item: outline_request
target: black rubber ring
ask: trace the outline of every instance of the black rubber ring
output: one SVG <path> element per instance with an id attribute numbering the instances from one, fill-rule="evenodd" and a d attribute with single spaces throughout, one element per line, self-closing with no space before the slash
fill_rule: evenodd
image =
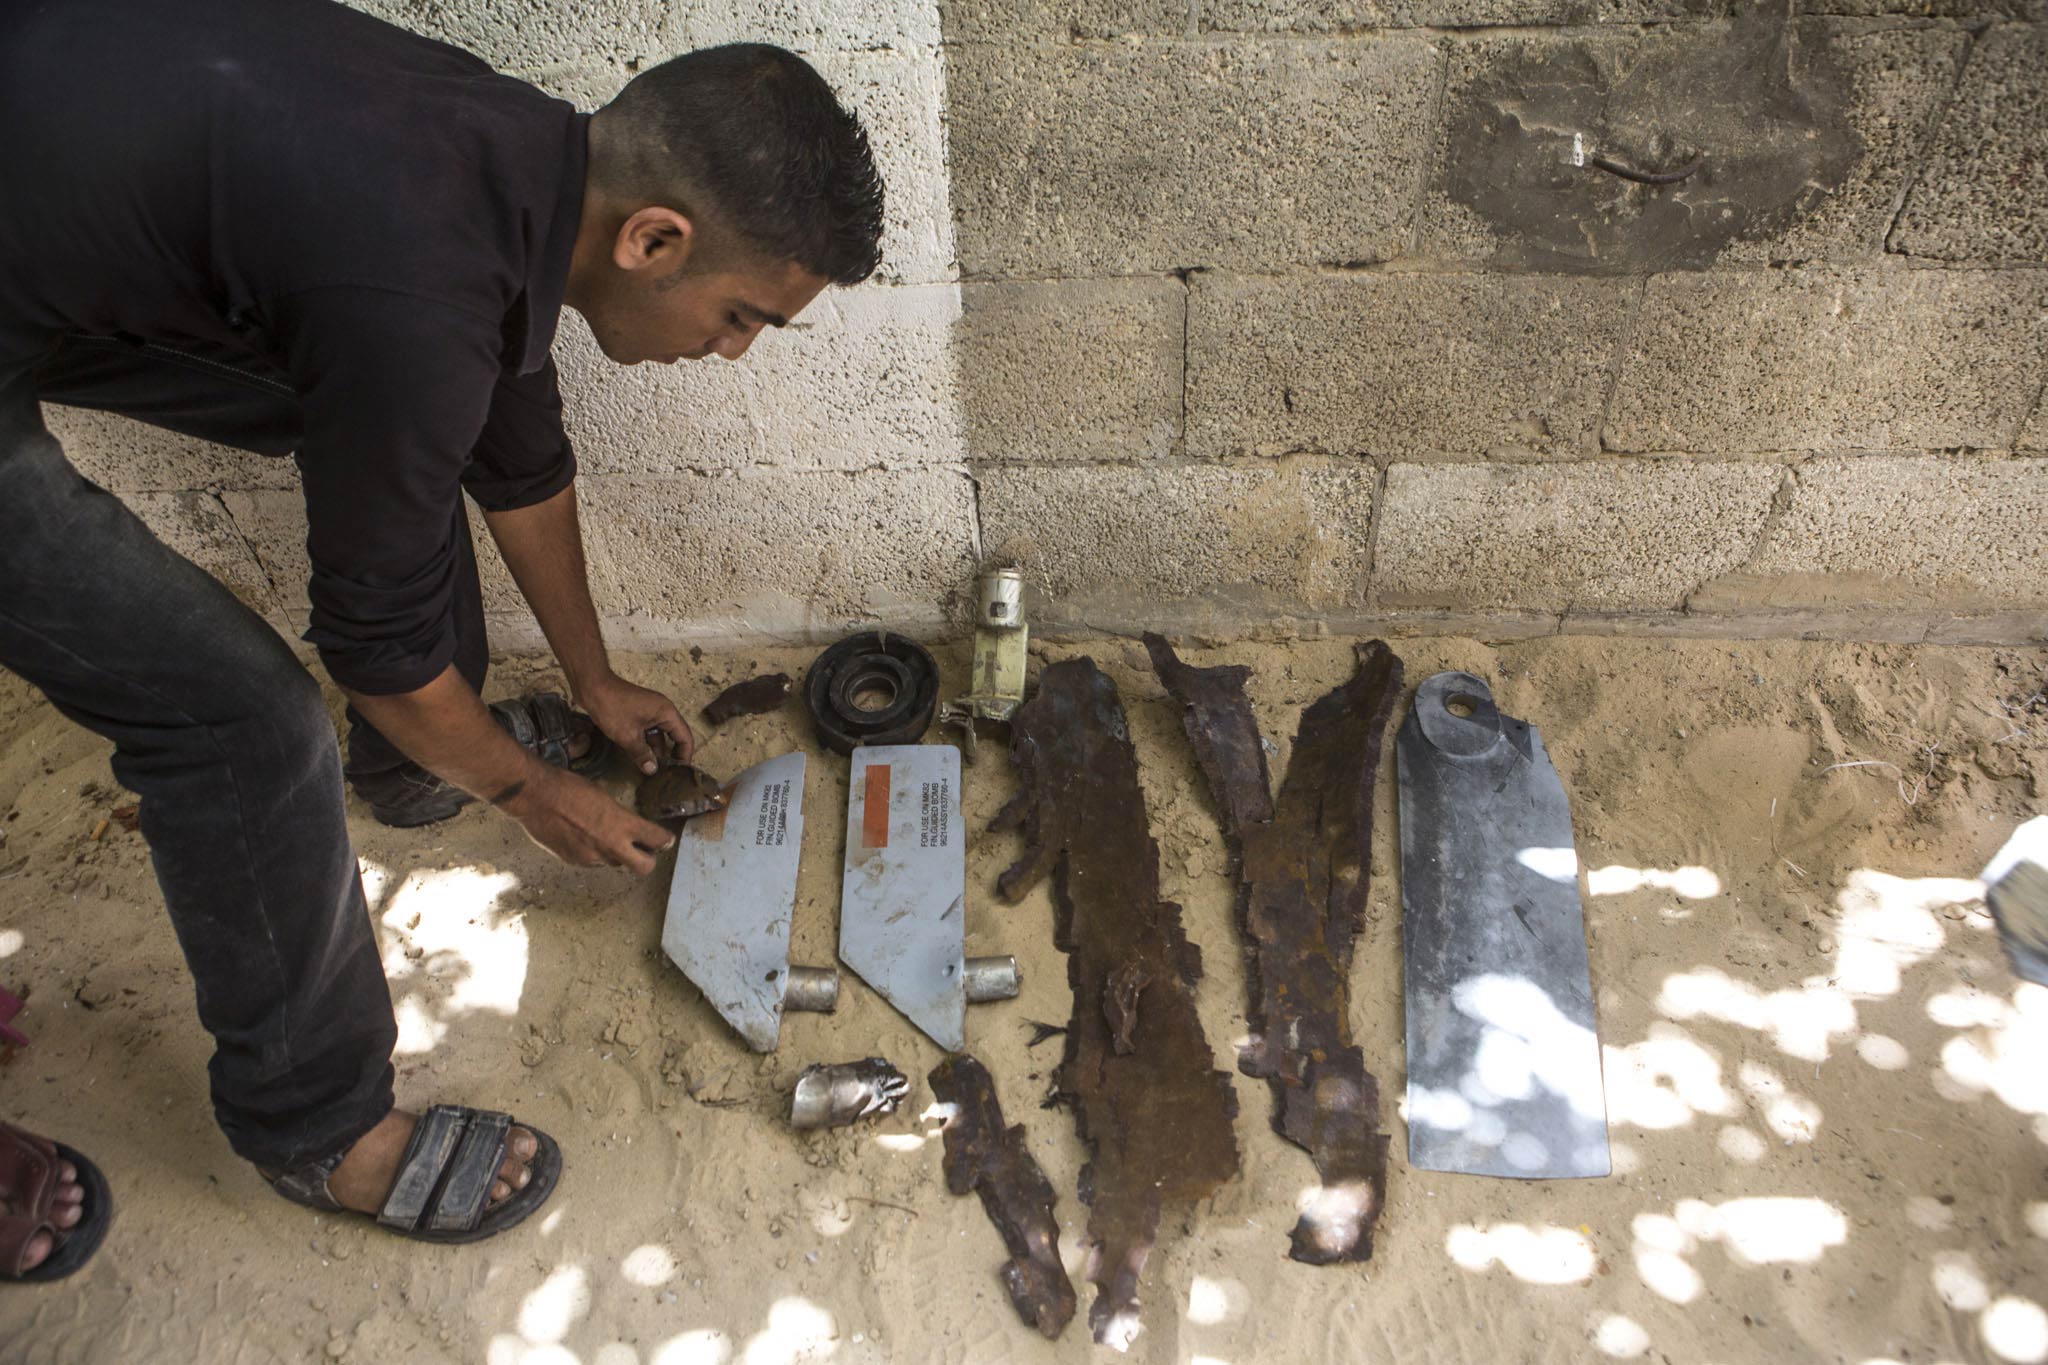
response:
<path id="1" fill-rule="evenodd" d="M 938 668 L 930 653 L 914 641 L 882 632 L 864 632 L 841 641 L 824 651 L 807 672 L 804 683 L 805 699 L 822 744 L 836 752 L 849 755 L 856 746 L 914 743 L 928 730 L 937 708 L 939 687 Z M 859 690 L 879 681 L 896 689 L 891 704 L 873 711 L 860 709 L 852 700 Z"/>

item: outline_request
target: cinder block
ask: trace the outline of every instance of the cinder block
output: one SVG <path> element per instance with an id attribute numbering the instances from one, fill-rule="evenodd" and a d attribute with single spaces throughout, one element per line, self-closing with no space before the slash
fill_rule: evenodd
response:
<path id="1" fill-rule="evenodd" d="M 1204 456 L 1306 449 L 1342 453 L 1480 452 L 1499 445 L 1568 452 L 1592 447 L 1627 315 L 1638 286 L 1632 282 L 1555 276 L 1378 274 L 1271 279 L 1197 276 L 1191 295 L 1189 329 L 1189 451 Z"/>
<path id="2" fill-rule="evenodd" d="M 1022 566 L 1045 599 L 1047 621 L 1127 628 L 1129 624 L 1185 618 L 1165 605 L 1195 600 L 1241 622 L 1276 613 L 1356 610 L 1362 603 L 1375 470 L 1362 462 L 1301 458 L 1230 465 L 989 467 L 977 471 L 985 542 L 992 560 Z"/>
<path id="3" fill-rule="evenodd" d="M 953 330 L 961 312 L 958 285 L 898 288 L 867 285 L 825 292 L 787 331 L 768 329 L 738 363 L 713 358 L 676 365 L 617 366 L 601 356 L 580 318 L 566 313 L 555 351 L 563 374 L 566 420 L 584 471 L 591 474 L 660 474 L 773 464 L 801 468 L 838 468 L 958 463 L 965 455 Z"/>
<path id="4" fill-rule="evenodd" d="M 2034 407 L 2022 430 L 2017 442 L 2019 449 L 2030 452 L 2048 452 L 2048 392 L 2035 398 Z"/>
<path id="5" fill-rule="evenodd" d="M 946 42 L 1030 42 L 1036 40 L 1080 40 L 1145 36 L 1166 37 L 1183 36 L 1193 31 L 1198 0 L 1083 0 L 1079 3 L 1059 3 L 1055 0 L 939 0 L 938 7 Z"/>
<path id="6" fill-rule="evenodd" d="M 756 634 L 817 638 L 859 621 L 898 627 L 929 627 L 940 621 L 946 604 L 968 588 L 975 566 L 973 487 L 964 470 L 929 469 L 824 473 L 758 469 L 733 474 L 591 479 L 582 483 L 586 536 L 593 559 L 605 567 L 598 603 L 601 613 L 641 639 Z"/>
<path id="7" fill-rule="evenodd" d="M 1741 565 L 1758 539 L 1782 471 L 1772 465 L 1671 460 L 1538 465 L 1398 464 L 1390 469 L 1373 567 L 1376 606 L 1531 610 L 1677 608 L 1697 585 Z"/>
<path id="8" fill-rule="evenodd" d="M 957 330 L 960 376 L 969 452 L 976 461 L 1123 459 L 1166 456 L 1180 437 L 1187 288 L 1176 279 L 1135 279 L 971 284 L 962 289 L 963 313 Z"/>
<path id="9" fill-rule="evenodd" d="M 2038 272 L 1813 270 L 1669 275 L 1652 278 L 1626 357 L 1605 438 L 1610 449 L 1633 451 L 1895 450 L 2009 445 L 2048 368 L 2048 275 Z"/>
<path id="10" fill-rule="evenodd" d="M 268 576 L 218 497 L 206 492 L 127 493 L 122 501 L 168 546 L 220 581 L 242 602 L 261 615 L 278 621 L 283 618 L 282 606 Z"/>
<path id="11" fill-rule="evenodd" d="M 179 491 L 226 488 L 297 488 L 299 475 L 293 462 L 239 451 L 107 413 L 45 404 L 42 410 L 45 423 L 81 475 L 115 493 Z"/>
<path id="12" fill-rule="evenodd" d="M 502 71 L 544 84 L 540 78 L 552 69 L 603 64 L 623 68 L 658 61 L 669 52 L 671 40 L 665 0 L 455 0 L 347 0 L 351 5 L 394 24 L 471 51 Z"/>
<path id="13" fill-rule="evenodd" d="M 307 587 L 311 572 L 303 498 L 298 492 L 251 491 L 225 493 L 222 498 L 243 540 L 251 547 L 268 581 L 274 583 L 277 600 L 287 615 L 302 626 L 309 610 Z M 521 619 L 531 616 L 492 540 L 482 513 L 472 504 L 466 504 L 472 527 L 485 613 L 492 618 Z M 594 597 L 600 594 L 602 565 L 593 563 L 590 568 Z M 590 512 L 583 511 L 585 545 L 591 540 Z"/>
<path id="14" fill-rule="evenodd" d="M 730 0 L 673 0 L 669 32 L 676 52 L 733 42 L 770 42 L 806 54 L 937 47 L 942 38 L 939 7 L 930 0 Z"/>
<path id="15" fill-rule="evenodd" d="M 812 53 L 811 60 L 832 85 L 843 103 L 860 114 L 886 185 L 882 262 L 877 278 L 885 282 L 917 284 L 946 280 L 956 276 L 954 216 L 950 199 L 945 130 L 947 81 L 942 57 L 933 49 L 920 52 Z"/>
<path id="16" fill-rule="evenodd" d="M 1198 26 L 1203 32 L 1320 34 L 1352 32 L 1370 28 L 1428 26 L 1452 27 L 1573 23 L 1608 17 L 1617 6 L 1607 0 L 1591 3 L 1586 0 L 1196 0 Z"/>
<path id="17" fill-rule="evenodd" d="M 1791 24 L 1754 19 L 1666 29 L 1488 36 L 1453 46 L 1419 235 L 1422 255 L 1533 269 L 1614 272 L 1704 268 L 1720 260 L 1868 257 L 1879 253 L 1892 210 L 1952 80 L 1967 38 L 1954 29 L 1876 29 L 1863 21 L 1805 20 Z M 1648 171 L 1672 170 L 1699 159 L 1700 171 L 1672 187 L 1635 185 L 1591 163 L 1597 155 Z"/>
<path id="18" fill-rule="evenodd" d="M 951 51 L 949 121 L 961 264 L 970 275 L 1020 277 L 1153 273 L 1195 266 L 1234 268 L 1387 259 L 1405 250 L 1440 58 L 1431 40 L 1406 35 L 1305 43 L 1091 45 L 1075 47 L 964 46 Z"/>
<path id="19" fill-rule="evenodd" d="M 1886 605 L 1970 610 L 2027 605 L 2048 608 L 2048 459 L 1908 458 L 1865 456 L 1815 460 L 1796 469 L 1790 502 L 1740 576 L 1702 593 L 1702 605 L 1723 610 L 1801 605 Z"/>
<path id="20" fill-rule="evenodd" d="M 1937 134 L 1924 171 L 1908 197 L 1889 242 L 1893 251 L 1951 261 L 2048 262 L 2048 79 L 2048 27 L 2033 25 L 1992 28 L 1980 39 L 1954 106 Z"/>
<path id="21" fill-rule="evenodd" d="M 1723 252 L 1719 260 L 1771 262 L 1872 257 L 1881 253 L 1899 196 L 1921 162 L 1968 47 L 1968 35 L 1950 28 L 1871 29 L 1850 21 L 1806 24 L 1800 31 L 1838 65 L 1846 90 L 1844 116 L 1860 147 L 1842 184 L 1800 206 L 1790 226 L 1756 240 L 1738 239 Z"/>
<path id="22" fill-rule="evenodd" d="M 307 529 L 302 495 L 297 491 L 263 490 L 227 490 L 220 497 L 241 537 L 273 586 L 280 609 L 294 622 L 303 626 L 309 606 L 307 587 L 311 564 L 306 547 Z"/>
<path id="23" fill-rule="evenodd" d="M 1516 27 L 1729 19 L 1745 11 L 1739 0 L 1195 0 L 1198 26 L 1204 32 L 1288 32 L 1309 34 L 1420 26 L 1465 28 Z M 2037 12 L 2029 0 L 1824 0 L 1827 14 L 1879 17 L 1978 18 L 2021 17 Z"/>

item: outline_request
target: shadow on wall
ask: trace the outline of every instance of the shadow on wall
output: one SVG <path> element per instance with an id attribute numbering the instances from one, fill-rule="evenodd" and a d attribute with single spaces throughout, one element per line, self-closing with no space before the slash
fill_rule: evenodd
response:
<path id="1" fill-rule="evenodd" d="M 1849 81 L 1821 26 L 1750 10 L 1715 42 L 1684 32 L 1626 44 L 1608 36 L 1497 40 L 1458 50 L 1448 73 L 1444 107 L 1445 191 L 1450 203 L 1468 210 L 1498 235 L 1493 264 L 1547 270 L 1612 272 L 1704 268 L 1730 243 L 1774 238 L 1843 184 L 1864 148 L 1849 122 Z"/>

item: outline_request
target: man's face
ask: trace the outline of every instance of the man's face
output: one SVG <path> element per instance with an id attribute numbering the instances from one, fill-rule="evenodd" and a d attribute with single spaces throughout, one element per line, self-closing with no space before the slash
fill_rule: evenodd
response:
<path id="1" fill-rule="evenodd" d="M 603 353 L 616 363 L 674 362 L 716 355 L 728 360 L 739 360 L 765 326 L 787 326 L 830 282 L 792 262 L 764 262 L 736 252 L 721 252 L 709 263 L 701 242 L 687 225 L 678 230 L 629 222 L 614 244 L 611 266 L 581 308 Z"/>

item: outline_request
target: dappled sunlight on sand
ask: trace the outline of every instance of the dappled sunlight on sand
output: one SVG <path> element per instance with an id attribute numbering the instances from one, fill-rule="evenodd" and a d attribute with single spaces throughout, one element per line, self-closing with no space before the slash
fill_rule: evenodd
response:
<path id="1" fill-rule="evenodd" d="M 1587 888 L 1590 895 L 1598 897 L 1625 894 L 1644 889 L 1664 889 L 1687 899 L 1709 899 L 1722 894 L 1723 884 L 1719 876 L 1706 867 L 1691 865 L 1669 869 L 1639 868 L 1616 865 L 1587 871 Z"/>
<path id="2" fill-rule="evenodd" d="M 1714 968 L 1701 968 L 1667 977 L 1655 1003 L 1660 1012 L 1674 1019 L 1708 1018 L 1771 1034 L 1775 1045 L 1783 1052 L 1812 1062 L 1826 1059 L 1832 1036 L 1854 1032 L 1856 1016 L 1854 1006 L 1844 993 L 1823 985 L 1765 992 Z"/>
<path id="3" fill-rule="evenodd" d="M 2016 1296 L 2006 1296 L 1993 1303 L 1980 1318 L 1980 1330 L 1986 1345 L 1999 1359 L 2031 1365 L 2048 1360 L 2048 1314 L 2034 1301 Z"/>
<path id="4" fill-rule="evenodd" d="M 720 1328 L 694 1328 L 669 1337 L 647 1349 L 646 1365 L 790 1365 L 831 1359 L 839 1349 L 839 1328 L 831 1311 L 801 1296 L 789 1295 L 774 1301 L 761 1328 L 743 1339 Z M 584 1358 L 562 1343 L 572 1330 L 590 1315 L 594 1297 L 588 1275 L 579 1265 L 561 1264 L 522 1300 L 514 1332 L 499 1333 L 489 1341 L 485 1365 L 584 1365 Z M 647 1245 L 630 1254 L 620 1272 L 626 1281 L 646 1288 L 674 1274 L 673 1262 L 664 1249 Z M 640 1350 L 624 1342 L 612 1341 L 596 1347 L 587 1365 L 642 1365 Z"/>
<path id="5" fill-rule="evenodd" d="M 724 1365 L 732 1359 L 733 1343 L 730 1335 L 715 1329 L 695 1329 L 671 1338 L 656 1348 L 650 1359 L 650 1365 Z"/>
<path id="6" fill-rule="evenodd" d="M 11 929 L 0 929 L 0 958 L 5 958 L 19 952 L 25 944 L 25 937 L 19 930 Z"/>
<path id="7" fill-rule="evenodd" d="M 1720 1243 L 1736 1260 L 1753 1265 L 1817 1262 L 1828 1248 L 1841 1245 L 1847 1240 L 1847 1220 L 1841 1210 L 1827 1201 L 1811 1197 L 1785 1196 L 1738 1198 L 1715 1206 L 1700 1200 L 1681 1200 L 1674 1209 L 1676 1223 L 1690 1240 Z"/>
<path id="8" fill-rule="evenodd" d="M 1929 1001 L 1928 1012 L 1935 1022 L 1965 1030 L 1943 1044 L 1940 1055 L 1944 1073 L 1968 1091 L 1990 1093 L 2016 1112 L 2036 1116 L 2048 1115 L 2048 987 L 2022 982 L 2013 990 L 2008 1002 L 1981 992 L 1950 992 Z"/>
<path id="9" fill-rule="evenodd" d="M 678 1271 L 678 1264 L 667 1248 L 649 1243 L 637 1248 L 626 1256 L 621 1265 L 621 1275 L 627 1282 L 640 1287 L 657 1287 L 674 1278 Z"/>
<path id="10" fill-rule="evenodd" d="M 1610 1122 L 1654 1130 L 1678 1128 L 1690 1123 L 1696 1113 L 1732 1117 L 1740 1108 L 1739 1101 L 1723 1082 L 1721 1065 L 1715 1055 L 1679 1026 L 1660 1021 L 1650 1024 L 1647 1038 L 1635 1044 L 1604 1047 L 1606 1090 Z"/>
<path id="11" fill-rule="evenodd" d="M 1517 1222 L 1489 1226 L 1457 1225 L 1446 1236 L 1445 1250 L 1453 1261 L 1469 1271 L 1483 1272 L 1498 1264 L 1518 1279 L 1539 1285 L 1562 1285 L 1588 1282 L 1594 1274 L 1599 1260 L 1590 1240 L 1575 1230 L 1552 1226 L 1531 1227 Z"/>
<path id="12" fill-rule="evenodd" d="M 430 1052 L 443 1039 L 450 1021 L 478 1010 L 511 1017 L 518 1011 L 528 973 L 529 945 L 523 914 L 500 912 L 498 902 L 519 884 L 514 874 L 468 868 L 424 869 L 410 872 L 393 887 L 389 871 L 365 859 L 361 866 L 365 892 L 373 905 L 380 905 L 387 946 L 383 966 L 391 984 L 399 1026 L 398 1055 Z"/>
<path id="13" fill-rule="evenodd" d="M 1599 1316 L 1592 1333 L 1593 1344 L 1602 1354 L 1619 1359 L 1631 1359 L 1643 1355 L 1651 1345 L 1647 1330 L 1633 1320 L 1617 1313 Z"/>
<path id="14" fill-rule="evenodd" d="M 1194 1325 L 1218 1325 L 1242 1318 L 1250 1308 L 1250 1292 L 1241 1281 L 1195 1274 L 1191 1279 L 1186 1317 Z"/>

